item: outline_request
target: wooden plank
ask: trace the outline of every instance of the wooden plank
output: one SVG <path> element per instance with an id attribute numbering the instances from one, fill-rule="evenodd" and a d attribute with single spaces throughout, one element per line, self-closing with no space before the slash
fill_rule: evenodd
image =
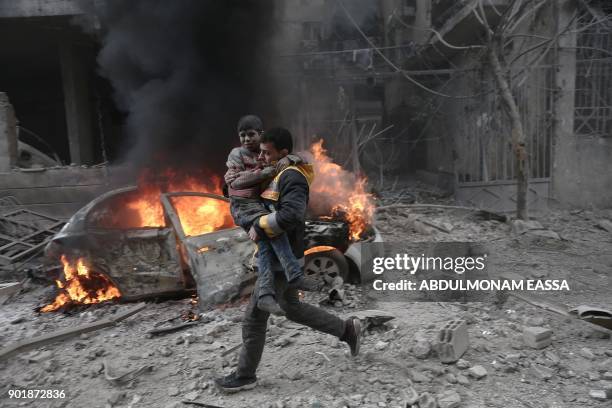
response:
<path id="1" fill-rule="evenodd" d="M 16 292 L 20 290 L 22 285 L 21 282 L 13 282 L 9 283 L 4 283 L 0 284 L 0 297 L 3 297 L 11 295 Z"/>
<path id="2" fill-rule="evenodd" d="M 137 313 L 146 307 L 146 303 L 140 303 L 134 307 L 110 317 L 101 320 L 96 322 L 60 330 L 30 339 L 17 342 L 10 345 L 0 350 L 0 361 L 13 355 L 38 347 L 77 336 L 81 334 L 97 330 L 114 325 L 119 322 Z"/>

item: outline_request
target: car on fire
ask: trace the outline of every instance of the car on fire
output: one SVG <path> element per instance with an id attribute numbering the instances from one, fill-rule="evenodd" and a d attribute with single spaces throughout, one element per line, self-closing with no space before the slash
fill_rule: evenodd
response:
<path id="1" fill-rule="evenodd" d="M 145 194 L 136 187 L 126 187 L 107 192 L 93 200 L 76 213 L 46 247 L 46 256 L 63 261 L 65 276 L 67 268 L 76 274 L 87 273 L 96 280 L 117 289 L 122 300 L 133 300 L 177 294 L 196 289 L 201 307 L 233 300 L 250 292 L 255 281 L 255 245 L 241 228 L 235 226 L 229 212 L 229 199 L 217 194 L 191 191 Z M 328 281 L 339 275 L 346 281 L 360 282 L 372 279 L 371 272 L 360 268 L 369 257 L 380 256 L 381 246 L 362 244 L 382 241 L 378 232 L 372 225 L 365 238 L 357 242 L 351 241 L 347 223 L 340 219 L 310 217 L 306 223 L 305 273 Z M 70 285 L 58 281 L 58 286 L 64 289 Z M 84 292 L 79 287 L 75 292 Z"/>

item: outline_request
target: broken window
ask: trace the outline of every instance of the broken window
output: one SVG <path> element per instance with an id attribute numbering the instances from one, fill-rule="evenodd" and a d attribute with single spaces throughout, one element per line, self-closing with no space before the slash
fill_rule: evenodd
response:
<path id="1" fill-rule="evenodd" d="M 609 57 L 612 50 L 612 27 L 606 22 L 593 24 L 593 20 L 597 17 L 589 14 L 589 18 L 585 16 L 579 20 L 578 26 L 576 60 L 575 106 L 574 123 L 574 134 L 584 136 L 609 137 L 612 133 L 612 78 L 611 74 L 612 66 Z"/>

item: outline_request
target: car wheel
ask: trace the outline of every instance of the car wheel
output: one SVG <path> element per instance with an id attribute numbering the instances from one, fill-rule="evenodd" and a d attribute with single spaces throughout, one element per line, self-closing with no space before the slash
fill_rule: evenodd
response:
<path id="1" fill-rule="evenodd" d="M 314 252 L 306 255 L 305 260 L 304 272 L 306 276 L 321 279 L 327 277 L 332 279 L 338 276 L 346 281 L 349 275 L 349 265 L 343 254 L 338 249 L 325 250 L 327 251 Z"/>

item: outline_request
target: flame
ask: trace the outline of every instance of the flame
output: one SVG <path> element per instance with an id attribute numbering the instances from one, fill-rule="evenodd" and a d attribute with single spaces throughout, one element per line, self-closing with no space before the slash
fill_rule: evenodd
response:
<path id="1" fill-rule="evenodd" d="M 306 256 L 312 253 L 324 252 L 329 251 L 336 249 L 335 247 L 331 246 L 316 246 L 310 248 L 305 251 L 304 252 L 304 256 Z"/>
<path id="2" fill-rule="evenodd" d="M 349 224 L 350 239 L 354 241 L 360 239 L 372 221 L 374 210 L 374 197 L 366 191 L 367 179 L 349 172 L 331 160 L 323 146 L 323 138 L 311 145 L 310 150 L 313 156 L 316 176 L 311 189 L 311 206 L 316 214 L 326 216 L 330 214 L 343 216 Z"/>
<path id="3" fill-rule="evenodd" d="M 80 257 L 74 262 L 69 261 L 65 255 L 62 255 L 60 259 L 63 265 L 63 280 L 55 280 L 60 292 L 54 302 L 40 309 L 41 312 L 47 312 L 54 311 L 65 305 L 70 303 L 77 304 L 91 304 L 98 303 L 118 298 L 122 295 L 119 290 L 105 275 L 99 273 L 91 272 L 84 258 Z"/>
<path id="4" fill-rule="evenodd" d="M 167 169 L 157 175 L 146 169 L 140 176 L 137 191 L 124 197 L 120 201 L 111 204 L 105 219 L 100 224 L 107 228 L 159 228 L 167 226 L 160 198 L 161 192 L 193 192 L 222 194 L 219 178 L 206 175 L 187 175 L 171 169 Z M 171 197 L 172 203 L 180 220 L 184 233 L 188 236 L 198 235 L 235 226 L 229 210 L 229 203 L 218 199 L 194 196 Z"/>

